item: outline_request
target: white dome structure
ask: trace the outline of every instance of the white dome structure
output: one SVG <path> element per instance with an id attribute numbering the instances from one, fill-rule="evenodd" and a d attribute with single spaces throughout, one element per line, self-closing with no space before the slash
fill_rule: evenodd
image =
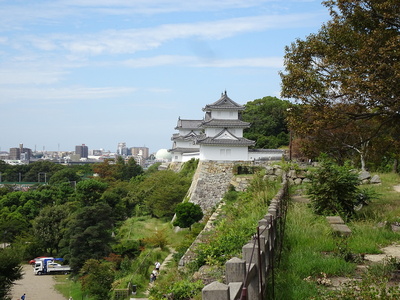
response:
<path id="1" fill-rule="evenodd" d="M 156 159 L 161 160 L 171 160 L 172 158 L 172 154 L 166 149 L 159 149 L 156 153 L 155 155 Z"/>

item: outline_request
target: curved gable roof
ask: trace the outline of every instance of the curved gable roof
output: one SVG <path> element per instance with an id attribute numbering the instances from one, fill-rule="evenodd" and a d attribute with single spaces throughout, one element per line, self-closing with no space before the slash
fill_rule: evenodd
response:
<path id="1" fill-rule="evenodd" d="M 223 92 L 220 99 L 213 103 L 205 106 L 202 111 L 219 110 L 245 110 L 244 106 L 241 105 L 235 102 L 227 96 L 226 90 L 224 94 Z"/>
<path id="2" fill-rule="evenodd" d="M 180 119 L 180 116 L 177 122 L 177 126 L 173 129 L 199 129 L 203 121 L 204 120 L 194 120 L 184 119 Z"/>
<path id="3" fill-rule="evenodd" d="M 235 146 L 251 146 L 255 144 L 255 142 L 244 138 L 237 137 L 228 130 L 224 128 L 220 133 L 213 137 L 205 137 L 205 134 L 201 137 L 199 136 L 197 141 L 196 144 L 209 145 L 214 145 Z"/>

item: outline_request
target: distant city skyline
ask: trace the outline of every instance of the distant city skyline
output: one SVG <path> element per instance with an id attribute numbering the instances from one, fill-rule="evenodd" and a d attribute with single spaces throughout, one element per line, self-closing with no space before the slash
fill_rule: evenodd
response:
<path id="1" fill-rule="evenodd" d="M 283 70 L 284 48 L 296 40 L 318 31 L 322 24 L 330 19 L 328 11 L 319 1 L 305 0 L 224 0 L 218 1 L 154 0 L 150 1 L 88 0 L 48 0 L 24 1 L 2 0 L 0 12 L 0 116 L 2 129 L 0 133 L 0 150 L 5 151 L 22 143 L 32 149 L 52 151 L 63 150 L 73 151 L 76 145 L 86 144 L 90 149 L 116 150 L 119 142 L 132 146 L 147 146 L 151 152 L 172 147 L 171 137 L 178 118 L 198 119 L 203 117 L 202 107 L 218 100 L 222 91 L 227 91 L 230 98 L 240 104 L 267 96 L 279 96 L 281 90 L 279 72 Z"/>
<path id="2" fill-rule="evenodd" d="M 74 146 L 73 145 L 73 149 L 62 149 L 57 146 L 58 149 L 49 149 L 43 148 L 39 149 L 36 147 L 31 147 L 27 146 L 23 143 L 20 143 L 20 144 L 4 149 L 0 145 L 0 151 L 10 152 L 9 151 L 10 149 L 15 148 L 19 148 L 21 144 L 25 148 L 31 149 L 34 152 L 44 152 L 42 151 L 55 152 L 59 151 L 62 152 L 76 152 L 77 147 L 86 146 L 88 147 L 88 151 L 90 152 L 100 150 L 102 150 L 106 152 L 110 152 L 117 153 L 118 151 L 118 144 L 121 144 L 119 143 L 118 142 L 115 148 L 116 149 L 95 148 L 92 148 L 85 144 L 78 144 Z M 133 146 L 127 145 L 125 146 L 129 149 L 134 148 L 147 148 L 149 147 L 143 146 Z M 149 148 L 149 153 L 157 152 L 159 149 L 152 151 L 151 152 Z"/>

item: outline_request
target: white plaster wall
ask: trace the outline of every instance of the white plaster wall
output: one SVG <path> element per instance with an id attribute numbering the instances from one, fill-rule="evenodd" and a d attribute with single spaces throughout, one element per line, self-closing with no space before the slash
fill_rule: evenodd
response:
<path id="1" fill-rule="evenodd" d="M 175 148 L 181 147 L 186 148 L 199 148 L 199 146 L 194 144 L 193 141 L 176 141 L 176 145 Z"/>
<path id="2" fill-rule="evenodd" d="M 182 156 L 182 162 L 186 162 L 192 159 L 192 158 L 197 159 L 199 159 L 199 152 L 194 152 L 196 153 L 184 154 Z"/>
<path id="3" fill-rule="evenodd" d="M 200 145 L 200 160 L 205 160 L 228 161 L 234 161 L 239 160 L 244 161 L 248 160 L 248 147 L 228 147 L 214 146 Z"/>
<path id="4" fill-rule="evenodd" d="M 205 131 L 206 136 L 210 136 L 213 137 L 220 133 L 223 129 L 224 128 L 206 128 Z M 229 131 L 237 137 L 243 137 L 243 129 L 241 128 L 228 128 Z"/>
<path id="5" fill-rule="evenodd" d="M 181 153 L 174 152 L 170 153 L 172 154 L 172 162 L 180 162 L 182 161 L 182 157 Z"/>
<path id="6" fill-rule="evenodd" d="M 236 110 L 222 110 L 224 111 L 218 110 L 215 110 L 211 111 L 211 117 L 215 119 L 238 119 L 238 111 Z"/>

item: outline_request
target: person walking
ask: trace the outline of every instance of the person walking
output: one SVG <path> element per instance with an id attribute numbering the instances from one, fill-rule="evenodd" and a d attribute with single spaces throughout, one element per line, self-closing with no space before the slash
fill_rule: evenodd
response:
<path id="1" fill-rule="evenodd" d="M 158 272 L 159 270 L 161 265 L 160 262 L 157 261 L 155 264 L 155 268 Z"/>
<path id="2" fill-rule="evenodd" d="M 25 292 L 21 297 L 20 299 L 23 300 L 25 300 L 26 296 Z"/>

